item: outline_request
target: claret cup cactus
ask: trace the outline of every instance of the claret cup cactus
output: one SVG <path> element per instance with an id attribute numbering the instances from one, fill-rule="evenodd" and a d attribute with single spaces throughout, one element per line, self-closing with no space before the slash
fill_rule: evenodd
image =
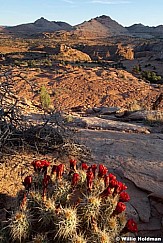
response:
<path id="1" fill-rule="evenodd" d="M 117 180 L 115 175 L 111 174 L 105 166 L 101 164 L 99 166 L 95 165 L 88 166 L 86 163 L 78 164 L 76 160 L 70 159 L 70 164 L 67 170 L 63 164 L 53 165 L 45 160 L 32 161 L 32 165 L 34 169 L 34 175 L 25 177 L 23 183 L 25 188 L 24 195 L 19 208 L 12 216 L 9 221 L 9 232 L 10 242 L 35 242 L 92 243 L 116 243 L 116 238 L 128 232 L 137 233 L 137 227 L 136 222 L 132 219 L 127 220 L 125 215 L 126 205 L 125 203 L 131 199 L 126 190 L 128 186 Z"/>

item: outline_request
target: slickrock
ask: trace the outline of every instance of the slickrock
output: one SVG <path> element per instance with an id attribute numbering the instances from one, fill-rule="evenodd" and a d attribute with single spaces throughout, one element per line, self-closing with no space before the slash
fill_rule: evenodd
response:
<path id="1" fill-rule="evenodd" d="M 149 127 L 145 126 L 136 125 L 134 124 L 130 124 L 122 122 L 114 121 L 103 119 L 96 117 L 82 117 L 81 119 L 80 117 L 81 123 L 81 127 L 82 125 L 89 129 L 95 129 L 112 130 L 129 132 L 142 133 L 149 134 L 150 132 L 150 131 Z"/>
<path id="2" fill-rule="evenodd" d="M 162 151 L 163 145 L 163 134 L 133 134 L 107 130 L 103 131 L 79 129 L 79 140 L 90 148 L 92 152 L 94 160 L 98 163 L 101 162 L 105 164 L 111 172 L 113 171 L 128 187 L 128 192 L 131 198 L 128 204 L 127 209 L 128 217 L 132 217 L 138 222 L 139 234 L 142 236 L 152 235 L 150 236 L 161 236 L 163 227 L 162 223 L 163 215 L 163 155 Z"/>

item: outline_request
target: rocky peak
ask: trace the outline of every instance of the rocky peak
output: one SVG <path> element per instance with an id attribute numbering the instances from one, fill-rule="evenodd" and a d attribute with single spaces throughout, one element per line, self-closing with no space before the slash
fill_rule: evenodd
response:
<path id="1" fill-rule="evenodd" d="M 102 38 L 114 36 L 125 35 L 130 35 L 127 29 L 114 20 L 109 17 L 110 16 L 103 15 L 102 16 L 94 18 L 88 21 L 83 22 L 83 23 L 76 26 L 77 30 L 78 30 L 80 35 L 81 35 L 81 31 L 86 38 L 90 36 L 91 37 L 97 38 L 101 37 Z"/>
<path id="2" fill-rule="evenodd" d="M 39 18 L 41 19 L 38 19 L 33 23 L 19 25 L 7 28 L 11 32 L 19 33 L 19 32 L 27 34 L 35 33 L 48 32 L 53 32 L 63 30 L 71 30 L 72 26 L 64 22 L 61 22 L 49 21 L 43 17 Z"/>
<path id="3" fill-rule="evenodd" d="M 45 18 L 41 17 L 41 18 L 35 21 L 33 25 L 38 28 L 42 28 L 42 29 L 54 31 L 52 30 L 56 31 L 54 30 L 59 30 L 62 28 L 58 25 L 57 24 L 57 23 L 50 21 L 46 20 Z"/>
<path id="4" fill-rule="evenodd" d="M 35 21 L 34 24 L 39 27 L 42 27 L 50 23 L 51 22 L 47 20 L 43 17 L 41 17 L 41 18 Z"/>
<path id="5" fill-rule="evenodd" d="M 103 20 L 109 20 L 107 19 L 112 20 L 111 17 L 104 15 L 102 15 L 97 17 L 94 19 L 98 21 Z"/>
<path id="6" fill-rule="evenodd" d="M 137 37 L 150 38 L 157 37 L 162 38 L 163 30 L 163 25 L 156 26 L 156 27 L 145 26 L 145 25 L 138 23 L 140 24 L 135 24 L 131 26 L 125 28 L 130 32 L 130 33 Z"/>
<path id="7" fill-rule="evenodd" d="M 129 27 L 127 27 L 128 30 L 132 32 L 148 32 L 149 31 L 151 27 L 143 25 L 144 24 L 138 23 L 140 24 L 135 24 Z"/>
<path id="8" fill-rule="evenodd" d="M 111 17 L 104 15 L 98 17 L 96 17 L 95 20 L 101 22 L 109 21 L 113 21 L 115 20 L 111 19 Z"/>

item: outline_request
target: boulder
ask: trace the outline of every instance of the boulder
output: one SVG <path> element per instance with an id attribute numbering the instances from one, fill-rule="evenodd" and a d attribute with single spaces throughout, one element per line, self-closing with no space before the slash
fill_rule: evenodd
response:
<path id="1" fill-rule="evenodd" d="M 145 110 L 141 110 L 141 111 L 126 112 L 121 114 L 116 114 L 116 117 L 120 117 L 123 118 L 123 121 L 130 121 L 145 120 L 151 120 L 163 117 L 163 112 L 154 110 L 149 111 Z"/>
<path id="2" fill-rule="evenodd" d="M 151 203 L 154 208 L 155 208 L 158 213 L 163 215 L 163 203 L 152 200 L 151 199 Z"/>
<path id="3" fill-rule="evenodd" d="M 144 190 L 144 191 L 148 191 L 149 193 L 148 197 L 154 197 L 159 198 L 163 200 L 163 173 L 162 175 L 163 168 L 163 164 L 162 162 L 158 163 L 160 162 L 155 163 L 155 162 L 144 161 L 144 163 L 141 162 L 143 161 L 137 161 L 137 166 L 135 166 L 135 161 L 132 161 L 132 160 L 125 163 L 125 167 L 122 168 L 124 175 L 124 177 L 128 179 L 133 182 L 138 187 Z"/>
<path id="4" fill-rule="evenodd" d="M 161 222 L 159 222 L 157 218 L 151 218 L 149 222 L 150 223 L 140 223 L 139 226 L 139 230 L 142 231 L 151 231 L 160 230 L 161 228 Z"/>
<path id="5" fill-rule="evenodd" d="M 137 223 L 139 220 L 139 216 L 137 212 L 133 206 L 129 203 L 126 203 L 126 214 L 128 219 L 133 218 Z"/>
<path id="6" fill-rule="evenodd" d="M 101 106 L 100 115 L 109 115 L 114 114 L 120 110 L 118 107 L 102 107 Z"/>

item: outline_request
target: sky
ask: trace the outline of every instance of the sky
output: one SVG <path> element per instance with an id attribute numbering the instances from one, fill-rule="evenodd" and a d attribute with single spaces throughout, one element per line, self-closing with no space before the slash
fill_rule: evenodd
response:
<path id="1" fill-rule="evenodd" d="M 91 19 L 98 16 L 105 15 L 109 16 L 120 24 L 124 26 L 129 26 L 133 24 L 141 23 L 145 25 L 152 26 L 163 25 L 163 0 L 0 0 L 0 25 L 7 26 L 12 26 L 24 23 L 31 23 L 40 18 L 43 17 L 51 21 L 64 21 L 72 25 L 75 25 Z"/>

